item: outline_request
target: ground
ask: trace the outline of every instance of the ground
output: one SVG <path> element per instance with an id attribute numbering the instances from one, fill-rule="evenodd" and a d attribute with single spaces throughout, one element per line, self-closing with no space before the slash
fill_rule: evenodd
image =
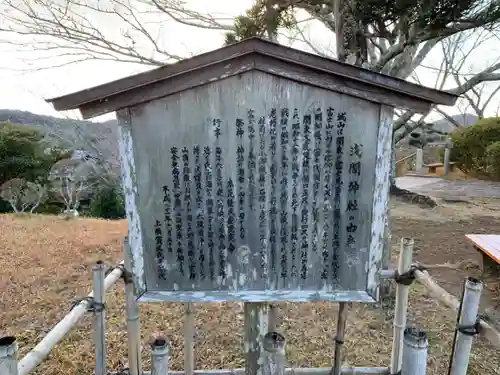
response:
<path id="1" fill-rule="evenodd" d="M 0 336 L 9 334 L 18 336 L 22 357 L 70 310 L 71 302 L 88 294 L 90 283 L 90 267 L 100 258 L 110 265 L 122 260 L 122 240 L 126 232 L 126 222 L 85 219 L 63 220 L 57 217 L 35 215 L 26 217 L 2 215 L 0 219 L 1 270 L 0 277 Z M 500 224 L 500 200 L 471 198 L 468 203 L 447 203 L 441 200 L 437 208 L 427 209 L 396 201 L 391 202 L 393 245 L 396 250 L 402 236 L 415 238 L 415 258 L 426 265 L 448 265 L 431 268 L 430 272 L 446 290 L 459 295 L 462 282 L 467 275 L 478 275 L 478 255 L 465 240 L 465 233 L 496 233 Z M 287 337 L 287 356 L 291 366 L 330 366 L 333 356 L 333 339 L 335 332 L 336 305 L 329 303 L 281 304 L 281 323 L 278 329 Z M 196 304 L 196 367 L 217 369 L 243 367 L 243 321 L 235 304 Z M 389 366 L 392 333 L 393 301 L 388 297 L 380 306 L 354 305 L 348 319 L 345 365 L 366 366 Z M 414 282 L 410 291 L 409 322 L 428 330 L 430 344 L 428 374 L 434 375 L 446 373 L 456 316 L 443 305 L 427 296 L 422 286 Z M 91 375 L 94 357 L 91 336 L 91 321 L 88 315 L 53 351 L 48 360 L 39 367 L 36 373 L 46 375 Z M 177 304 L 141 304 L 143 355 L 144 367 L 149 370 L 147 341 L 152 332 L 162 331 L 169 337 L 171 345 L 171 369 L 182 368 L 182 306 Z M 111 370 L 117 370 L 126 353 L 123 287 L 121 282 L 108 293 L 108 365 Z M 476 338 L 469 366 L 469 375 L 500 374 L 499 350 Z M 483 309 L 493 310 L 498 293 L 490 290 L 494 284 L 486 279 Z"/>

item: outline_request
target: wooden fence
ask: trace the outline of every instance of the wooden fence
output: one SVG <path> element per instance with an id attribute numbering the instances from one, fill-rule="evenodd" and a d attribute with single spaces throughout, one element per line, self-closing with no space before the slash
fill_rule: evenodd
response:
<path id="1" fill-rule="evenodd" d="M 437 285 L 421 267 L 412 263 L 413 239 L 402 238 L 398 269 L 381 271 L 380 277 L 394 279 L 396 283 L 396 298 L 391 359 L 389 367 L 361 367 L 341 368 L 345 328 L 349 307 L 349 303 L 340 303 L 332 368 L 286 368 L 286 337 L 275 331 L 276 323 L 275 307 L 266 303 L 250 302 L 244 303 L 246 364 L 244 369 L 218 370 L 194 370 L 194 345 L 193 341 L 194 321 L 191 304 L 186 304 L 184 325 L 185 359 L 184 371 L 169 371 L 169 345 L 167 337 L 156 337 L 151 346 L 151 371 L 143 371 L 141 361 L 139 309 L 132 283 L 128 256 L 105 276 L 105 268 L 103 262 L 97 262 L 92 271 L 93 291 L 77 305 L 22 359 L 18 361 L 18 347 L 15 337 L 0 338 L 0 375 L 27 375 L 46 359 L 50 352 L 88 311 L 93 314 L 95 358 L 95 375 L 102 375 L 261 375 L 283 375 L 287 374 L 302 375 L 381 374 L 424 375 L 426 371 L 428 342 L 426 332 L 407 326 L 408 292 L 412 281 L 417 280 L 426 287 L 431 296 L 438 299 L 457 312 L 459 316 L 450 361 L 450 375 L 463 375 L 467 374 L 468 360 L 474 335 L 481 334 L 493 344 L 500 347 L 500 334 L 483 320 L 478 319 L 479 301 L 483 285 L 480 280 L 469 278 L 464 282 L 464 293 L 460 302 Z M 125 282 L 128 347 L 128 369 L 110 373 L 106 367 L 105 317 L 105 296 L 107 291 L 121 279 Z M 127 254 L 128 241 L 125 237 L 125 254 Z"/>
<path id="2" fill-rule="evenodd" d="M 424 161 L 424 152 L 423 148 L 416 149 L 416 151 L 405 156 L 396 161 L 396 177 L 401 177 L 411 172 L 418 175 L 424 175 L 426 167 L 439 166 L 443 167 L 443 175 L 448 175 L 452 169 L 454 163 L 450 161 L 451 149 L 451 142 L 445 142 L 443 143 L 432 143 L 425 146 L 429 148 L 440 148 L 444 149 L 443 163 L 436 163 L 426 164 Z"/>

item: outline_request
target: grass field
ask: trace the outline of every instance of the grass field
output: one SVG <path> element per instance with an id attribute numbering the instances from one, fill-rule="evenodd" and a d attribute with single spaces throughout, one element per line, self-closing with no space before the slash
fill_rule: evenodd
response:
<path id="1" fill-rule="evenodd" d="M 65 220 L 55 217 L 33 215 L 24 217 L 3 214 L 0 218 L 0 262 L 2 270 L 0 274 L 0 335 L 17 335 L 23 357 L 69 310 L 73 301 L 86 295 L 89 291 L 91 266 L 99 258 L 111 266 L 122 259 L 122 239 L 126 232 L 126 222 L 85 219 Z M 465 262 L 466 267 L 439 268 L 430 272 L 446 290 L 458 294 L 464 276 L 477 273 L 477 255 L 462 236 L 467 233 L 495 233 L 500 226 L 498 202 L 485 201 L 467 204 L 443 205 L 431 210 L 427 210 L 397 202 L 391 202 L 394 248 L 403 236 L 415 237 L 416 258 L 426 264 Z M 291 366 L 330 366 L 333 356 L 333 338 L 335 333 L 336 305 L 328 303 L 281 304 L 281 316 L 279 329 L 287 339 L 287 356 Z M 243 367 L 243 320 L 237 304 L 196 304 L 196 367 L 217 369 Z M 387 299 L 380 306 L 354 305 L 348 321 L 345 365 L 362 366 L 389 366 L 392 332 L 393 300 Z M 410 290 L 409 321 L 427 330 L 429 334 L 429 375 L 446 374 L 456 315 L 426 295 L 422 287 L 415 283 Z M 90 316 L 87 316 L 54 350 L 48 360 L 38 368 L 36 374 L 53 375 L 86 375 L 92 373 L 93 353 Z M 167 335 L 171 344 L 171 369 L 181 369 L 183 358 L 182 320 L 183 310 L 180 304 L 141 304 L 143 355 L 145 368 L 149 370 L 147 341 L 152 333 L 160 331 Z M 117 284 L 108 295 L 107 335 L 109 370 L 116 370 L 126 355 L 126 346 L 123 284 Z M 470 375 L 500 374 L 500 351 L 476 338 L 468 370 Z M 489 307 L 495 306 L 495 293 L 487 291 L 484 304 Z M 485 289 L 492 289 L 488 282 Z"/>

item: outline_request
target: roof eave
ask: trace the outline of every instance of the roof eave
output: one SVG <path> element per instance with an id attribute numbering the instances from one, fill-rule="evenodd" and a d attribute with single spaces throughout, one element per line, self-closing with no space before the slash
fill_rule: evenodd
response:
<path id="1" fill-rule="evenodd" d="M 45 100 L 59 111 L 88 108 L 94 104 L 101 104 L 109 100 L 130 91 L 144 89 L 145 86 L 153 85 L 188 73 L 235 60 L 253 54 L 267 58 L 285 61 L 289 64 L 305 67 L 315 71 L 346 78 L 352 81 L 357 81 L 407 96 L 414 97 L 418 100 L 436 104 L 451 106 L 456 103 L 458 96 L 451 93 L 428 88 L 408 82 L 403 80 L 356 67 L 327 58 L 305 52 L 257 38 L 251 38 L 241 42 L 209 52 L 146 72 L 124 78 L 91 88 L 70 94 Z"/>

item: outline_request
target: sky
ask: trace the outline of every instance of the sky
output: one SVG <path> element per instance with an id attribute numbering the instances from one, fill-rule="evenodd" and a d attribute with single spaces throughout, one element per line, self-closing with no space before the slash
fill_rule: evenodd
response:
<path id="1" fill-rule="evenodd" d="M 8 44 L 0 43 L 0 85 L 0 108 L 17 109 L 61 117 L 81 118 L 77 110 L 63 113 L 55 111 L 44 99 L 67 94 L 140 72 L 152 68 L 139 65 L 104 61 L 91 61 L 54 69 L 37 71 L 40 67 L 47 66 L 44 56 L 31 50 L 22 52 Z M 224 37 L 222 32 L 189 27 L 170 21 L 155 29 L 156 34 L 161 36 L 159 40 L 160 45 L 172 53 L 183 56 L 187 56 L 219 48 L 223 43 Z M 197 0 L 188 0 L 189 6 L 193 9 L 225 18 L 230 18 L 240 14 L 251 5 L 252 0 L 213 0 L 209 1 Z M 325 51 L 332 48 L 332 35 L 321 24 L 312 22 L 307 25 L 307 35 Z M 123 29 L 123 23 L 108 17 L 100 19 L 90 15 L 102 31 L 115 36 Z M 433 87 L 437 79 L 431 70 L 422 71 L 418 74 L 422 84 Z M 426 63 L 437 66 L 440 60 L 438 51 L 430 56 Z M 100 122 L 114 117 L 114 113 L 92 119 Z M 305 44 L 295 42 L 293 47 L 311 51 Z M 484 48 L 486 55 L 493 55 L 491 43 Z M 490 106 L 496 108 L 496 98 Z M 146 49 L 150 47 L 144 45 L 137 47 Z M 447 109 L 452 114 L 457 109 Z M 28 60 L 32 61 L 29 66 L 25 65 Z M 482 63 L 487 63 L 485 59 L 481 59 Z M 492 90 L 494 85 L 487 89 Z M 3 35 L 0 40 L 5 39 Z"/>

